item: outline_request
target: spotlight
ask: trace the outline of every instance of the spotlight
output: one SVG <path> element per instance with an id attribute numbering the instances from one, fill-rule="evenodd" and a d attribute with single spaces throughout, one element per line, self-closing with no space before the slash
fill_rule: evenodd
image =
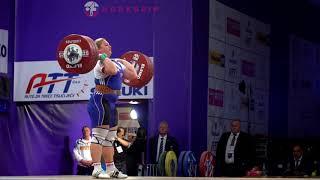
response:
<path id="1" fill-rule="evenodd" d="M 138 117 L 138 115 L 135 109 L 133 109 L 130 111 L 130 115 L 131 119 L 136 120 Z"/>
<path id="2" fill-rule="evenodd" d="M 128 102 L 130 103 L 128 104 L 134 104 L 132 105 L 139 104 L 139 102 L 138 101 L 134 101 L 132 100 Z"/>

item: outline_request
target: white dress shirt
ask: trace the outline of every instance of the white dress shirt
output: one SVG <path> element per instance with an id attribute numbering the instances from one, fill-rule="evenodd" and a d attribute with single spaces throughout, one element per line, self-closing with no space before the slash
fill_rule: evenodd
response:
<path id="1" fill-rule="evenodd" d="M 302 158 L 302 156 L 299 157 L 301 158 L 295 159 L 294 160 L 295 165 L 294 163 L 295 167 L 298 167 L 300 165 Z"/>
<path id="2" fill-rule="evenodd" d="M 234 134 L 232 133 L 230 133 L 227 143 L 226 147 L 225 156 L 225 163 L 228 164 L 233 164 L 234 162 L 234 152 L 237 140 L 239 136 L 239 133 L 236 133 L 235 137 L 235 141 L 233 146 L 231 145 Z"/>
<path id="3" fill-rule="evenodd" d="M 166 135 L 162 137 L 160 134 L 158 137 L 157 151 L 157 155 L 156 158 L 157 156 L 156 160 L 158 161 L 160 155 L 159 152 L 160 148 L 161 138 L 163 138 L 163 146 L 162 152 L 166 151 L 165 150 L 165 146 L 167 137 L 167 135 Z"/>

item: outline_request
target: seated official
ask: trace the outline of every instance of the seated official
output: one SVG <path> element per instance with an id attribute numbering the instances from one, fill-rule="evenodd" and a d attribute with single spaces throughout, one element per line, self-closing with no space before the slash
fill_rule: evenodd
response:
<path id="1" fill-rule="evenodd" d="M 304 152 L 302 146 L 300 145 L 294 145 L 292 151 L 292 155 L 289 160 L 287 164 L 287 168 L 285 172 L 282 174 L 285 176 L 310 176 L 312 172 L 312 161 L 306 157 L 304 156 Z"/>

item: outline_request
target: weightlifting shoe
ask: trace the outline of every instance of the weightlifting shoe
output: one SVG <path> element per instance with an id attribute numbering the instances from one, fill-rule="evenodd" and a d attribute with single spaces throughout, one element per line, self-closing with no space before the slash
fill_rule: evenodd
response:
<path id="1" fill-rule="evenodd" d="M 109 172 L 108 171 L 108 175 L 112 178 L 115 178 L 124 179 L 128 177 L 129 176 L 123 173 L 117 169 L 114 170 Z"/>
<path id="2" fill-rule="evenodd" d="M 92 172 L 92 177 L 100 179 L 110 179 L 111 178 L 109 174 L 108 174 L 104 171 L 101 169 L 97 170 Z"/>

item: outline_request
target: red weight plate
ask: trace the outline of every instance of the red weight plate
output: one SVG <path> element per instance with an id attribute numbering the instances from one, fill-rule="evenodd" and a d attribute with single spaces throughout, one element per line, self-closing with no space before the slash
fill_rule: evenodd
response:
<path id="1" fill-rule="evenodd" d="M 126 60 L 132 64 L 133 64 L 137 72 L 138 78 L 134 80 L 132 80 L 128 82 L 124 81 L 125 84 L 132 87 L 136 87 L 140 88 L 144 86 L 149 83 L 149 82 L 152 78 L 153 74 L 153 64 L 148 56 L 147 56 L 140 52 L 136 51 L 129 51 L 122 55 L 120 58 Z"/>
<path id="2" fill-rule="evenodd" d="M 72 34 L 63 38 L 60 42 L 57 49 L 57 56 L 58 62 L 61 68 L 67 72 L 71 73 L 75 73 L 82 74 L 89 72 L 93 69 L 96 63 L 97 57 L 98 55 L 95 46 L 92 46 L 92 42 L 88 39 L 90 37 L 86 37 L 81 35 L 76 34 Z"/>
<path id="3" fill-rule="evenodd" d="M 201 155 L 199 164 L 199 168 L 200 176 L 203 177 L 212 177 L 214 172 L 215 166 L 215 158 L 213 154 L 209 151 L 204 151 Z"/>

